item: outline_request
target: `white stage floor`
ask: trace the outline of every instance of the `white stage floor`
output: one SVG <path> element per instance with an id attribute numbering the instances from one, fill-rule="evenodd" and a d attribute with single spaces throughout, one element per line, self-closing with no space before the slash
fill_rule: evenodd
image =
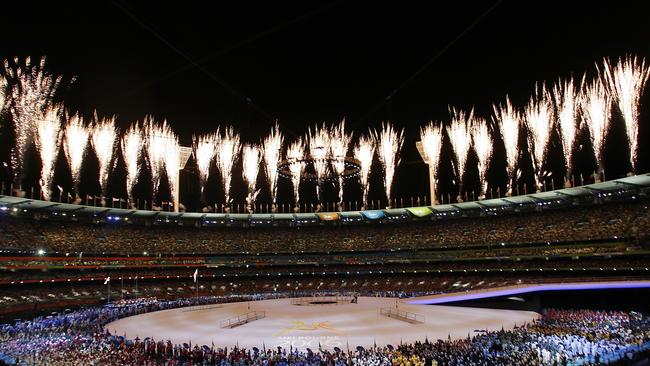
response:
<path id="1" fill-rule="evenodd" d="M 126 335 L 129 339 L 151 337 L 157 340 L 170 340 L 175 343 L 212 344 L 218 347 L 238 345 L 244 347 L 292 347 L 300 349 L 311 348 L 316 351 L 320 343 L 323 348 L 332 349 L 337 346 L 344 350 L 348 343 L 351 348 L 357 346 L 372 347 L 375 341 L 378 346 L 390 344 L 395 346 L 402 342 L 423 341 L 426 336 L 430 340 L 467 337 L 468 333 L 474 335 L 476 330 L 491 330 L 506 329 L 531 321 L 539 316 L 536 312 L 428 305 L 414 305 L 399 301 L 398 309 L 424 316 L 424 324 L 413 324 L 380 315 L 378 309 L 388 307 L 396 308 L 396 300 L 392 298 L 380 298 L 360 297 L 357 304 L 292 306 L 290 299 L 268 300 L 225 304 L 221 307 L 188 311 L 194 308 L 184 308 L 160 311 L 129 317 L 110 323 L 105 327 L 113 334 Z M 254 311 L 265 311 L 267 317 L 232 329 L 220 328 L 220 321 Z"/>

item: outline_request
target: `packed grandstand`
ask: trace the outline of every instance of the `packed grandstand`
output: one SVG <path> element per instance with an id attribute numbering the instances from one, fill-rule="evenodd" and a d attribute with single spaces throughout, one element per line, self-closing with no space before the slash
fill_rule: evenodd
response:
<path id="1" fill-rule="evenodd" d="M 644 315 L 629 311 L 543 310 L 541 318 L 518 328 L 490 331 L 461 339 L 424 339 L 415 343 L 329 349 L 266 349 L 265 345 L 250 349 L 218 344 L 175 344 L 163 339 L 130 339 L 102 327 L 115 319 L 156 310 L 202 304 L 302 296 L 324 293 L 354 293 L 362 296 L 405 297 L 456 293 L 526 284 L 649 279 L 647 237 L 650 230 L 648 199 L 650 175 L 642 175 L 586 186 L 522 196 L 438 206 L 353 212 L 286 214 L 215 214 L 159 212 L 65 204 L 5 196 L 0 197 L 0 311 L 6 324 L 0 327 L 0 354 L 4 363 L 56 365 L 109 364 L 182 364 L 233 365 L 237 364 L 364 365 L 584 364 L 624 362 L 647 355 L 650 339 L 650 324 Z M 31 320 L 15 320 L 26 314 L 45 315 Z"/>

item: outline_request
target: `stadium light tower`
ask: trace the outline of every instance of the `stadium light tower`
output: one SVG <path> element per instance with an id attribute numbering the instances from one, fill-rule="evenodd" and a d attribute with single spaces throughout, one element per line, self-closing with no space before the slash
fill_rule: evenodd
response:
<path id="1" fill-rule="evenodd" d="M 435 173 L 431 164 L 430 163 L 421 141 L 417 141 L 416 144 L 417 149 L 422 158 L 424 163 L 428 165 L 429 175 L 430 200 L 430 203 L 432 206 L 436 204 L 435 185 Z"/>
<path id="2" fill-rule="evenodd" d="M 183 170 L 189 158 L 192 153 L 192 147 L 179 146 L 179 155 L 180 157 L 178 170 Z M 180 178 L 180 174 L 177 174 L 175 179 L 176 179 L 175 185 L 174 200 L 173 204 L 174 206 L 174 212 L 179 212 L 179 207 L 180 202 L 179 195 L 180 191 L 179 188 Z"/>

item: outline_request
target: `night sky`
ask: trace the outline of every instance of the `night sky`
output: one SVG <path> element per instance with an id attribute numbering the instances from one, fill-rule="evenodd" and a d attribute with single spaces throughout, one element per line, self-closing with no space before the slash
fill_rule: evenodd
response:
<path id="1" fill-rule="evenodd" d="M 220 124 L 232 124 L 242 135 L 242 141 L 258 142 L 277 120 L 289 141 L 303 134 L 315 123 L 345 120 L 357 137 L 387 120 L 405 129 L 406 139 L 395 185 L 395 198 L 428 195 L 428 173 L 415 148 L 420 126 L 431 120 L 449 121 L 448 106 L 476 110 L 476 114 L 490 118 L 492 103 L 504 101 L 508 94 L 515 105 L 524 106 L 538 81 L 554 82 L 559 77 L 594 75 L 594 63 L 607 56 L 614 58 L 632 53 L 650 59 L 650 23 L 640 2 L 549 1 L 529 2 L 394 2 L 390 3 L 330 1 L 283 4 L 276 2 L 230 2 L 208 7 L 205 2 L 118 2 L 13 2 L 2 7 L 0 58 L 47 56 L 47 71 L 77 78 L 60 91 L 59 96 L 69 109 L 91 116 L 95 109 L 103 115 L 117 114 L 120 129 L 148 114 L 167 119 L 186 146 L 190 146 L 192 134 L 212 131 Z M 608 142 L 608 178 L 625 175 L 629 170 L 619 117 L 613 117 L 615 131 Z M 195 175 L 190 167 L 182 176 L 183 192 L 181 199 L 190 209 L 199 207 Z M 505 188 L 503 147 L 495 146 L 495 158 L 490 171 L 490 189 Z M 649 114 L 642 106 L 639 172 L 648 172 L 647 151 Z M 456 189 L 450 163 L 441 163 L 439 192 L 452 194 Z M 593 172 L 587 146 L 577 146 L 576 174 Z M 378 165 L 371 179 L 371 200 L 385 200 Z M 470 169 L 464 179 L 467 192 L 478 189 L 477 173 Z M 221 199 L 217 182 L 212 178 L 206 199 L 210 204 Z M 279 202 L 291 202 L 291 193 L 288 181 L 280 182 Z M 235 202 L 243 202 L 244 190 L 241 178 L 233 179 Z M 350 182 L 345 201 L 360 200 L 358 184 Z M 111 187 L 114 196 L 123 190 L 118 167 Z M 527 172 L 523 156 L 521 184 L 531 188 L 532 176 Z M 56 182 L 69 189 L 64 166 L 57 169 Z M 79 189 L 92 194 L 97 183 L 86 177 Z M 561 152 L 551 160 L 549 170 L 561 172 Z M 8 146 L 8 116 L 3 116 L 3 145 Z M 303 186 L 305 202 L 313 201 L 314 186 Z M 326 201 L 333 201 L 334 187 L 326 188 Z M 268 202 L 268 191 L 262 191 L 259 202 Z M 87 164 L 87 177 L 92 177 L 93 163 Z"/>

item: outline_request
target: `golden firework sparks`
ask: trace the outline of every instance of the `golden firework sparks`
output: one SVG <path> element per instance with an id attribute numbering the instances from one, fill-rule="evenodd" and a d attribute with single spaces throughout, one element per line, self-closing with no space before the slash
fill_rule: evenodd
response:
<path id="1" fill-rule="evenodd" d="M 115 143 L 118 133 L 118 132 L 115 126 L 115 116 L 102 118 L 99 118 L 95 111 L 92 127 L 91 125 L 91 141 L 99 163 L 99 171 L 100 183 L 103 194 L 107 194 L 107 184 L 111 166 L 111 162 L 114 155 Z"/>
<path id="2" fill-rule="evenodd" d="M 277 195 L 277 191 L 278 163 L 280 162 L 281 158 L 282 149 L 284 141 L 284 137 L 279 129 L 279 125 L 276 123 L 274 127 L 272 128 L 270 133 L 263 141 L 261 147 L 264 160 L 264 166 L 267 180 L 271 194 L 271 200 L 274 207 L 275 207 Z"/>
<path id="3" fill-rule="evenodd" d="M 225 203 L 227 206 L 230 202 L 230 192 L 232 176 L 232 169 L 234 164 L 238 158 L 241 146 L 240 139 L 240 135 L 236 133 L 232 127 L 226 127 L 220 137 L 217 149 L 217 165 L 219 168 L 221 174 L 225 198 Z"/>
<path id="4" fill-rule="evenodd" d="M 520 125 L 521 123 L 521 115 L 514 107 L 507 96 L 505 105 L 494 105 L 494 118 L 501 134 L 504 144 L 506 152 L 507 167 L 508 173 L 508 193 L 512 193 L 512 182 L 515 177 L 515 168 L 519 154 L 518 146 Z"/>
<path id="5" fill-rule="evenodd" d="M 374 155 L 375 147 L 372 137 L 362 136 L 359 140 L 354 148 L 354 158 L 359 161 L 360 165 L 360 176 L 359 174 L 360 181 L 363 191 L 363 196 L 362 198 L 364 207 L 367 207 L 368 194 L 369 190 L 369 176 Z"/>
<path id="6" fill-rule="evenodd" d="M 46 201 L 51 199 L 51 192 L 50 188 L 52 184 L 52 180 L 56 161 L 59 151 L 59 147 L 61 140 L 62 133 L 61 128 L 61 120 L 63 108 L 55 105 L 46 108 L 46 110 L 36 122 L 37 126 L 36 135 L 36 143 L 42 163 L 40 184 L 43 197 Z"/>
<path id="7" fill-rule="evenodd" d="M 373 136 L 377 150 L 378 155 L 384 169 L 384 187 L 388 203 L 389 208 L 392 202 L 392 188 L 395 172 L 400 162 L 399 156 L 404 140 L 404 130 L 397 131 L 390 123 L 382 123 L 382 127 L 380 131 L 374 131 Z"/>
<path id="8" fill-rule="evenodd" d="M 289 162 L 289 169 L 291 173 L 291 179 L 293 187 L 294 197 L 294 204 L 297 208 L 299 204 L 299 186 L 300 182 L 305 166 L 304 160 L 305 146 L 303 140 L 299 138 L 290 145 L 287 150 L 287 159 Z"/>
<path id="9" fill-rule="evenodd" d="M 257 177 L 259 172 L 259 168 L 261 163 L 261 154 L 259 146 L 253 145 L 245 144 L 242 149 L 243 177 L 248 189 L 247 190 L 247 195 L 246 200 L 248 211 L 253 213 L 255 200 L 259 192 L 256 188 Z"/>
<path id="10" fill-rule="evenodd" d="M 619 60 L 613 68 L 609 59 L 604 59 L 603 64 L 603 71 L 605 84 L 612 95 L 624 118 L 627 134 L 629 140 L 631 161 L 633 168 L 636 168 L 638 141 L 639 112 L 640 100 L 649 77 L 650 77 L 650 65 L 646 64 L 644 59 L 639 59 L 635 56 L 628 56 Z"/>
<path id="11" fill-rule="evenodd" d="M 78 112 L 71 117 L 67 118 L 67 123 L 65 127 L 64 140 L 64 151 L 72 173 L 73 185 L 76 188 L 79 182 L 80 176 L 80 169 L 83 161 L 84 153 L 88 143 L 89 139 L 90 130 Z"/>

